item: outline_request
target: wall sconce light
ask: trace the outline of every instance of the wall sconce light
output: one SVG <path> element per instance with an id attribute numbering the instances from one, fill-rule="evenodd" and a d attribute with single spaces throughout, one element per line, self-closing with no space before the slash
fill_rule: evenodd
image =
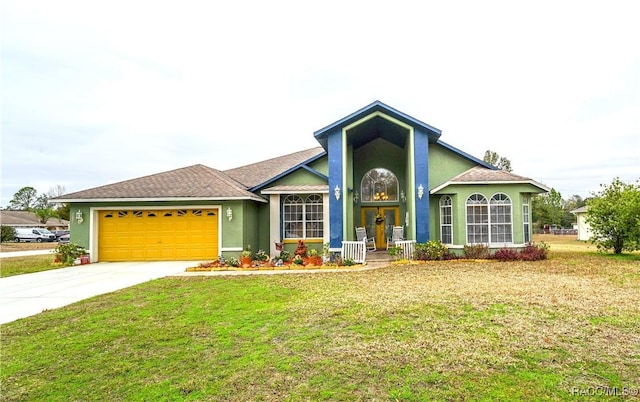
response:
<path id="1" fill-rule="evenodd" d="M 423 197 L 424 193 L 424 188 L 421 183 L 418 188 L 418 198 L 421 199 Z"/>
<path id="2" fill-rule="evenodd" d="M 359 201 L 359 194 L 356 190 L 353 198 L 354 204 L 357 204 Z"/>
<path id="3" fill-rule="evenodd" d="M 341 193 L 339 186 L 338 188 L 337 184 L 334 190 L 334 194 L 337 201 L 338 200 L 340 199 L 340 191 Z"/>
<path id="4" fill-rule="evenodd" d="M 226 212 L 226 215 L 229 221 L 231 221 L 233 218 L 233 213 L 231 208 L 229 206 Z"/>
<path id="5" fill-rule="evenodd" d="M 405 204 L 407 199 L 405 194 L 403 190 L 401 190 L 400 197 L 401 201 Z"/>
<path id="6" fill-rule="evenodd" d="M 83 218 L 83 212 L 80 210 L 78 210 L 75 215 L 76 222 L 79 224 L 82 224 L 84 219 Z"/>

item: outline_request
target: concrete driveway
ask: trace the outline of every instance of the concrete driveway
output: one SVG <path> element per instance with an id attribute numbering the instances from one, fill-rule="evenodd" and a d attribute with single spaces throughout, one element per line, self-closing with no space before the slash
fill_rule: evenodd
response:
<path id="1" fill-rule="evenodd" d="M 167 276 L 183 273 L 186 267 L 198 265 L 193 261 L 173 261 L 169 262 L 138 262 L 116 263 L 99 263 L 83 265 L 9 277 L 0 279 L 0 324 L 37 314 L 47 309 L 53 309 L 68 305 L 93 296 L 111 292 L 151 280 Z"/>

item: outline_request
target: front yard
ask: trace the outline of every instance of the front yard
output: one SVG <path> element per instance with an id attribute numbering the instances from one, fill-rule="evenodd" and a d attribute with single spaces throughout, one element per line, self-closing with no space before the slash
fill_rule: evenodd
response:
<path id="1" fill-rule="evenodd" d="M 640 387 L 640 261 L 637 253 L 622 258 L 595 254 L 590 247 L 571 239 L 551 238 L 550 260 L 533 262 L 440 261 L 419 265 L 394 266 L 373 271 L 292 275 L 161 279 L 3 325 L 1 373 L 3 400 L 479 400 L 577 400 L 589 395 L 636 393 Z"/>

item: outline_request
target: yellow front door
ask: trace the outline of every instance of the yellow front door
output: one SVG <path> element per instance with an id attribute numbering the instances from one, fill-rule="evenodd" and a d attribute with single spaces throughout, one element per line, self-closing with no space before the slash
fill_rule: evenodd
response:
<path id="1" fill-rule="evenodd" d="M 395 206 L 389 206 L 385 207 L 361 207 L 361 221 L 360 225 L 365 227 L 368 237 L 375 237 L 376 245 L 377 249 L 386 249 L 387 239 L 391 237 L 393 226 L 399 226 L 399 207 Z"/>
<path id="2" fill-rule="evenodd" d="M 214 259 L 218 257 L 218 209 L 178 209 L 176 210 L 124 210 L 100 211 L 98 215 L 98 260 L 103 261 L 188 260 L 197 260 Z"/>

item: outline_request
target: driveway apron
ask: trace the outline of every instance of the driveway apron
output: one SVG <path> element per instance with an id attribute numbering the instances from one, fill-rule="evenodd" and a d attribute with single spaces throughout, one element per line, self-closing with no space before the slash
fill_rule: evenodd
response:
<path id="1" fill-rule="evenodd" d="M 111 292 L 155 279 L 182 273 L 187 267 L 197 265 L 195 261 L 176 261 L 166 262 L 157 262 L 96 263 L 8 277 L 0 279 L 0 324 L 37 314 L 45 310 L 62 307 L 90 297 Z"/>

